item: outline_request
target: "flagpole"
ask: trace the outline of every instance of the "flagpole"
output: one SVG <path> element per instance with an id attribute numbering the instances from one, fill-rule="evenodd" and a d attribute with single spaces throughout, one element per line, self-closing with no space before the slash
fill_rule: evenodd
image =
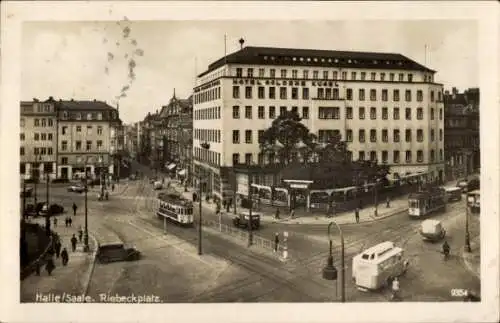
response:
<path id="1" fill-rule="evenodd" d="M 224 62 L 225 64 L 223 65 L 227 65 L 227 36 L 228 35 L 224 34 Z M 227 66 L 225 66 L 224 72 L 224 76 L 226 76 Z"/>

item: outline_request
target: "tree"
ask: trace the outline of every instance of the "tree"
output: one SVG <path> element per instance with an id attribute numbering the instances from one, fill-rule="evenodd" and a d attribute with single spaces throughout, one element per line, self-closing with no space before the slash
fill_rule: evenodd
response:
<path id="1" fill-rule="evenodd" d="M 296 155 L 300 152 L 311 150 L 316 140 L 316 136 L 308 131 L 310 130 L 305 125 L 301 123 L 301 119 L 297 113 L 293 111 L 289 111 L 281 115 L 272 122 L 271 127 L 264 131 L 261 139 L 260 148 L 261 152 L 269 154 L 277 153 L 280 161 L 285 164 L 291 163 Z"/>
<path id="2" fill-rule="evenodd" d="M 319 157 L 319 162 L 328 163 L 332 163 L 338 165 L 345 165 L 350 163 L 349 154 L 347 148 L 347 142 L 342 140 L 340 133 L 336 133 L 332 137 L 328 139 L 324 146 L 323 146 L 318 149 Z"/>

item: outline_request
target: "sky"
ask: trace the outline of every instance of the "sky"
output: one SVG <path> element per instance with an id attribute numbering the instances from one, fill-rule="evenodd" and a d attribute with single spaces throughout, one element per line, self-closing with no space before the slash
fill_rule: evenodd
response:
<path id="1" fill-rule="evenodd" d="M 327 21 L 307 20 L 285 21 L 199 21 L 132 21 L 126 20 L 106 22 L 27 22 L 23 24 L 21 59 L 21 90 L 22 100 L 45 99 L 52 95 L 55 99 L 102 100 L 114 106 L 119 105 L 120 117 L 127 123 L 142 120 L 147 113 L 157 111 L 171 99 L 174 89 L 178 98 L 187 98 L 192 91 L 196 75 L 206 70 L 210 63 L 224 56 L 224 35 L 227 35 L 227 53 L 236 52 L 240 47 L 238 40 L 244 37 L 246 46 L 259 46 L 385 52 L 400 53 L 437 71 L 435 81 L 444 84 L 445 89 L 456 87 L 460 90 L 479 85 L 478 57 L 478 27 L 475 21 L 453 20 L 375 21 Z"/>

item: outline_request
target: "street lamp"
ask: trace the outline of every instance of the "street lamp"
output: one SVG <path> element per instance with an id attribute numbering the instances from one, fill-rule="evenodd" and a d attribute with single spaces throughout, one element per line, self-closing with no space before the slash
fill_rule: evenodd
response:
<path id="1" fill-rule="evenodd" d="M 323 278 L 327 280 L 337 280 L 337 270 L 333 264 L 332 245 L 332 241 L 330 233 L 332 224 L 334 224 L 340 232 L 341 244 L 341 267 L 342 271 L 341 280 L 341 302 L 345 302 L 345 269 L 344 256 L 345 258 L 344 251 L 344 239 L 342 231 L 336 222 L 333 221 L 328 224 L 329 251 L 329 254 L 327 264 L 323 270 Z"/>
<path id="2" fill-rule="evenodd" d="M 468 196 L 466 199 L 466 211 L 465 233 L 465 250 L 470 253 L 471 251 L 470 239 L 469 224 L 469 202 L 474 202 L 475 200 L 474 196 Z"/>
<path id="3" fill-rule="evenodd" d="M 38 155 L 36 152 L 35 155 L 35 159 L 34 166 L 37 167 L 32 170 L 34 186 L 34 204 L 36 215 L 37 217 L 38 215 L 37 202 L 38 202 L 37 195 L 37 184 L 39 177 L 39 162 L 41 159 L 41 155 Z"/>
<path id="4" fill-rule="evenodd" d="M 88 252 L 90 250 L 89 245 L 88 223 L 88 210 L 87 206 L 88 198 L 87 191 L 88 193 L 88 173 L 86 167 L 85 168 L 85 176 L 84 181 L 85 179 L 84 188 L 84 198 L 85 218 L 85 222 L 84 227 L 85 225 L 84 240 L 84 252 Z"/>
<path id="5" fill-rule="evenodd" d="M 198 235 L 198 255 L 202 255 L 202 180 L 201 169 L 202 169 L 200 166 L 199 183 L 199 214 Z M 206 142 L 205 142 L 200 144 L 200 145 L 204 150 L 208 150 L 210 148 L 210 144 Z"/>

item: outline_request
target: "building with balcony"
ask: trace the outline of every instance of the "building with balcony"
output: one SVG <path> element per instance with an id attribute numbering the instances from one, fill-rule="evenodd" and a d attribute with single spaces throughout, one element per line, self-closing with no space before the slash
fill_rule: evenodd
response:
<path id="1" fill-rule="evenodd" d="M 478 172 L 480 166 L 479 109 L 480 97 L 478 88 L 472 88 L 460 93 L 454 87 L 451 92 L 446 91 L 444 97 L 445 130 L 444 134 L 445 164 L 446 175 L 447 179 L 452 180 L 466 177 L 470 174 Z"/>
<path id="2" fill-rule="evenodd" d="M 231 186 L 229 177 L 232 168 L 244 165 L 261 165 L 263 169 L 274 162 L 273 157 L 260 154 L 259 137 L 278 115 L 291 110 L 296 111 L 302 118 L 302 122 L 324 142 L 336 132 L 346 141 L 353 160 L 377 160 L 390 166 L 392 176 L 396 178 L 412 174 L 424 174 L 427 178 L 444 179 L 444 127 L 443 86 L 433 81 L 436 72 L 400 54 L 258 47 L 247 47 L 221 58 L 209 65 L 208 69 L 198 76 L 194 92 L 193 150 L 195 174 L 205 174 L 206 190 L 220 197 Z M 253 183 L 270 183 L 272 178 L 261 174 L 255 176 Z M 203 143 L 209 143 L 209 149 L 202 148 Z"/>

